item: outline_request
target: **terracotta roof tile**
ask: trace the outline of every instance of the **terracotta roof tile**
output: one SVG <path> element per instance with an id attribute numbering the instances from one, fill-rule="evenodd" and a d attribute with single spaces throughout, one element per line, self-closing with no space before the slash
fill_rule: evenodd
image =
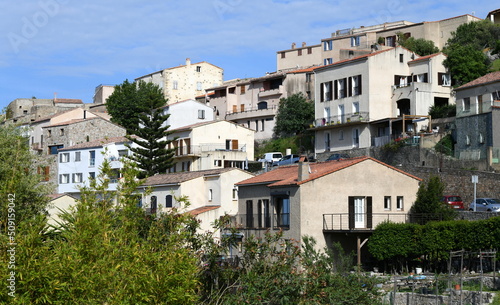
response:
<path id="1" fill-rule="evenodd" d="M 220 206 L 206 206 L 198 208 L 185 212 L 189 214 L 196 216 L 203 213 L 220 208 Z"/>
<path id="2" fill-rule="evenodd" d="M 496 71 L 485 75 L 476 79 L 457 88 L 454 90 L 458 90 L 476 86 L 483 85 L 494 82 L 500 82 L 500 71 Z"/>
<path id="3" fill-rule="evenodd" d="M 309 163 L 310 171 L 309 178 L 299 182 L 297 181 L 298 177 L 298 165 L 282 166 L 278 168 L 262 174 L 237 183 L 237 185 L 262 184 L 268 184 L 269 187 L 291 185 L 299 185 L 349 167 L 367 160 L 371 160 L 390 168 L 415 179 L 422 180 L 417 177 L 370 157 L 359 157 L 357 158 L 353 158 L 337 161 L 332 161 L 313 163 Z"/>
<path id="4" fill-rule="evenodd" d="M 147 178 L 145 182 L 140 186 L 151 186 L 167 184 L 175 184 L 183 182 L 197 178 L 205 176 L 216 175 L 231 171 L 232 170 L 242 170 L 238 168 L 223 168 L 221 169 L 216 169 L 197 171 L 181 172 L 177 173 L 161 174 L 157 175 Z"/>

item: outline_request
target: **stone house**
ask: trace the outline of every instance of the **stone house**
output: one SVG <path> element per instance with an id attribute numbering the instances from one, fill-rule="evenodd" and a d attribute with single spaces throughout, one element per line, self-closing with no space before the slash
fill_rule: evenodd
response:
<path id="1" fill-rule="evenodd" d="M 140 81 L 151 82 L 158 85 L 163 91 L 165 98 L 168 99 L 168 103 L 174 103 L 189 99 L 193 99 L 197 96 L 204 94 L 206 89 L 220 85 L 223 81 L 223 69 L 207 62 L 191 63 L 191 60 L 187 57 L 185 65 L 178 66 L 165 69 L 142 76 L 135 79 L 136 82 Z"/>
<path id="2" fill-rule="evenodd" d="M 346 159 L 346 160 L 311 163 L 300 161 L 297 165 L 284 166 L 237 183 L 239 200 L 239 211 L 234 223 L 245 236 L 255 235 L 260 237 L 268 230 L 274 231 L 284 230 L 284 238 L 300 241 L 304 235 L 315 237 L 317 250 L 336 242 L 341 242 L 346 251 L 358 250 L 358 257 L 367 255 L 365 249 L 360 249 L 360 242 L 369 237 L 377 225 L 384 221 L 405 222 L 409 211 L 414 202 L 421 179 L 369 157 Z"/>
<path id="3" fill-rule="evenodd" d="M 11 102 L 7 107 L 7 122 L 17 124 L 27 124 L 37 120 L 76 108 L 83 108 L 84 106 L 83 102 L 79 99 L 63 99 L 53 98 L 55 99 L 18 98 Z"/>
<path id="4" fill-rule="evenodd" d="M 397 138 L 416 135 L 421 131 L 428 131 L 430 127 L 428 112 L 430 106 L 451 104 L 451 87 L 450 78 L 442 62 L 445 57 L 442 53 L 421 57 L 403 47 L 395 47 L 327 65 L 313 68 L 315 75 L 315 121 L 312 127 L 316 134 L 315 152 L 319 153 L 384 145 Z"/>
<path id="5" fill-rule="evenodd" d="M 174 173 L 153 176 L 146 179 L 138 190 L 143 194 L 142 201 L 142 205 L 150 213 L 157 213 L 166 212 L 172 208 L 178 208 L 180 212 L 187 212 L 195 215 L 200 220 L 201 232 L 213 231 L 211 224 L 222 216 L 226 214 L 233 216 L 237 214 L 238 210 L 238 194 L 235 184 L 240 181 L 253 177 L 253 174 L 237 168 L 219 168 L 208 170 Z M 186 195 L 190 206 L 186 206 L 178 199 Z M 151 193 L 147 195 L 143 195 L 146 188 L 151 188 Z"/>
<path id="6" fill-rule="evenodd" d="M 500 72 L 496 71 L 488 74 L 474 80 L 455 89 L 456 95 L 456 138 L 457 143 L 455 147 L 455 153 L 457 157 L 463 160 L 484 160 L 489 165 L 499 170 L 500 166 Z"/>

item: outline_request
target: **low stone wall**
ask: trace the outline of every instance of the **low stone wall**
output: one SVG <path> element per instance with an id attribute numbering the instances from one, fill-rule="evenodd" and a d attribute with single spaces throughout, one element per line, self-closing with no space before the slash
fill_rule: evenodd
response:
<path id="1" fill-rule="evenodd" d="M 448 295 L 440 295 L 413 293 L 396 293 L 395 302 L 392 304 L 399 305 L 444 305 L 459 304 L 460 298 L 462 299 L 462 304 L 487 304 L 491 303 L 495 295 L 494 293 L 488 292 L 484 292 L 481 294 L 475 291 L 462 291 L 460 295 L 460 291 L 453 291 Z M 391 294 L 383 299 L 386 300 L 388 296 L 390 301 Z"/>

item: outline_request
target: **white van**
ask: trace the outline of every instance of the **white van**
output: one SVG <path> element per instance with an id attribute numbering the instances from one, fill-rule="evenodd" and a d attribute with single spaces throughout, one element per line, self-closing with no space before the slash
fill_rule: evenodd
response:
<path id="1" fill-rule="evenodd" d="M 283 156 L 281 152 L 268 152 L 270 153 L 265 153 L 263 157 L 257 161 L 261 162 L 264 162 L 271 163 L 279 161 Z"/>

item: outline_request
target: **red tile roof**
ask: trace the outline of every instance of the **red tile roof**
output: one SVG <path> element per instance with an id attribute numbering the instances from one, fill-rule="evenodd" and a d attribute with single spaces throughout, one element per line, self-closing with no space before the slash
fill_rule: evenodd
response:
<path id="1" fill-rule="evenodd" d="M 238 168 L 222 168 L 220 169 L 216 169 L 196 171 L 192 171 L 175 173 L 161 174 L 157 175 L 147 178 L 141 186 L 151 186 L 169 184 L 175 184 L 180 183 L 197 178 L 207 176 L 220 174 L 234 170 L 244 171 Z"/>
<path id="2" fill-rule="evenodd" d="M 500 71 L 496 71 L 485 75 L 476 79 L 457 88 L 454 90 L 458 90 L 476 86 L 483 85 L 490 83 L 496 82 L 500 82 Z"/>
<path id="3" fill-rule="evenodd" d="M 189 214 L 196 216 L 203 213 L 220 208 L 220 206 L 206 206 L 198 208 L 185 212 Z"/>
<path id="4" fill-rule="evenodd" d="M 309 178 L 299 182 L 298 179 L 298 165 L 282 166 L 278 168 L 262 174 L 237 183 L 237 185 L 262 184 L 268 184 L 269 187 L 291 185 L 299 185 L 341 170 L 356 164 L 369 160 L 374 161 L 387 167 L 420 181 L 421 179 L 417 177 L 370 157 L 357 157 L 359 158 L 354 158 L 337 161 L 333 161 L 313 163 L 309 163 L 310 171 Z"/>
<path id="5" fill-rule="evenodd" d="M 441 52 L 438 53 L 436 53 L 429 55 L 420 57 L 414 60 L 408 62 L 408 63 L 412 63 L 420 61 L 429 59 L 437 56 L 441 54 L 445 55 Z"/>

